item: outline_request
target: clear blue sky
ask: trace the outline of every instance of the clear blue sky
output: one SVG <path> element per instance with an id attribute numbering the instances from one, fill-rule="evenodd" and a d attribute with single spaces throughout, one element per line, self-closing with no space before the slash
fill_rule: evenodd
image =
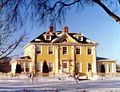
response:
<path id="1" fill-rule="evenodd" d="M 82 32 L 85 36 L 94 41 L 100 44 L 97 47 L 97 56 L 99 56 L 114 59 L 118 61 L 120 61 L 120 23 L 119 25 L 116 21 L 106 14 L 106 12 L 100 7 L 96 5 L 93 7 L 88 7 L 83 10 L 79 13 L 71 12 L 66 16 L 66 21 L 63 25 L 62 27 L 58 27 L 55 29 L 59 30 L 63 30 L 63 28 L 64 26 L 68 26 L 69 28 L 69 32 L 78 32 L 76 33 Z M 24 45 L 25 45 L 31 41 L 33 39 L 38 36 L 45 31 L 48 31 L 49 25 L 38 27 L 35 25 L 34 24 L 33 29 L 29 29 L 29 25 L 26 26 L 28 33 L 29 31 L 29 36 Z M 23 50 L 22 48 L 18 48 L 20 49 L 16 50 L 16 53 L 21 52 L 23 52 Z"/>

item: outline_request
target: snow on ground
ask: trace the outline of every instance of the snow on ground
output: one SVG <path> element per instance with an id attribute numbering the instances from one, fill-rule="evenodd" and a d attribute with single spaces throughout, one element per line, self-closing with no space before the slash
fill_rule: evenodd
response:
<path id="1" fill-rule="evenodd" d="M 30 92 L 120 92 L 120 77 L 104 77 L 96 76 L 95 75 L 94 80 L 86 80 L 78 81 L 78 84 L 76 81 L 73 77 L 67 76 L 61 76 L 45 77 L 35 77 L 32 84 L 32 80 L 26 75 L 19 75 L 21 76 L 11 77 L 5 76 L 1 78 L 0 79 L 0 91 L 11 92 L 25 92 L 25 90 L 28 90 Z"/>

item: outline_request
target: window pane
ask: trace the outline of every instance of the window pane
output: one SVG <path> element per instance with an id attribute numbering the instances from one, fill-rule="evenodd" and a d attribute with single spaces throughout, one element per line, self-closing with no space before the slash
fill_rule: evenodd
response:
<path id="1" fill-rule="evenodd" d="M 47 36 L 46 39 L 50 39 L 50 36 Z"/>
<path id="2" fill-rule="evenodd" d="M 26 72 L 29 72 L 29 63 L 27 63 L 25 64 L 26 68 Z"/>
<path id="3" fill-rule="evenodd" d="M 67 54 L 67 47 L 63 47 L 63 54 Z"/>
<path id="4" fill-rule="evenodd" d="M 48 51 L 50 52 L 47 53 L 52 54 L 53 54 L 53 46 L 49 46 L 51 47 L 48 47 Z"/>
<path id="5" fill-rule="evenodd" d="M 80 54 L 80 47 L 76 47 L 76 54 Z"/>
<path id="6" fill-rule="evenodd" d="M 88 49 L 88 55 L 91 55 L 92 53 L 92 51 L 90 47 Z"/>
<path id="7" fill-rule="evenodd" d="M 41 62 L 37 62 L 36 66 L 36 70 L 37 72 L 41 72 Z"/>
<path id="8" fill-rule="evenodd" d="M 63 68 L 67 68 L 67 63 L 63 63 Z"/>
<path id="9" fill-rule="evenodd" d="M 36 52 L 37 54 L 41 54 L 41 49 L 42 51 L 41 46 L 37 46 L 36 48 Z"/>
<path id="10" fill-rule="evenodd" d="M 24 71 L 24 63 L 20 63 L 22 71 L 23 73 Z"/>
<path id="11" fill-rule="evenodd" d="M 51 62 L 49 62 L 49 72 L 53 71 L 53 63 Z"/>
<path id="12" fill-rule="evenodd" d="M 92 67 L 91 63 L 88 63 L 88 73 L 90 71 Z"/>

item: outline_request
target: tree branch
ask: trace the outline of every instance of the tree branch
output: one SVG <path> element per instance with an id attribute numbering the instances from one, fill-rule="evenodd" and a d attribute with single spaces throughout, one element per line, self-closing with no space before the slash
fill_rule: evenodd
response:
<path id="1" fill-rule="evenodd" d="M 91 0 L 103 8 L 109 16 L 111 16 L 114 20 L 115 18 L 116 22 L 120 23 L 120 18 L 112 12 L 99 0 Z"/>

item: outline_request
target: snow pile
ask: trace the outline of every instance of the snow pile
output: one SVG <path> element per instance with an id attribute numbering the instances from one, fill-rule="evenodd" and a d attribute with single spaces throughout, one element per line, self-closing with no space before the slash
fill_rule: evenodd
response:
<path id="1" fill-rule="evenodd" d="M 35 78 L 39 81 L 66 81 L 64 80 L 69 81 L 75 81 L 75 78 L 71 76 L 65 75 L 59 75 L 61 76 L 57 76 L 45 77 L 37 77 Z"/>
<path id="2" fill-rule="evenodd" d="M 30 77 L 26 74 L 21 74 L 23 75 L 16 76 L 13 78 L 17 78 L 24 79 L 28 78 Z"/>
<path id="3" fill-rule="evenodd" d="M 97 75 L 96 75 L 92 77 L 91 80 L 101 80 L 101 76 Z"/>

